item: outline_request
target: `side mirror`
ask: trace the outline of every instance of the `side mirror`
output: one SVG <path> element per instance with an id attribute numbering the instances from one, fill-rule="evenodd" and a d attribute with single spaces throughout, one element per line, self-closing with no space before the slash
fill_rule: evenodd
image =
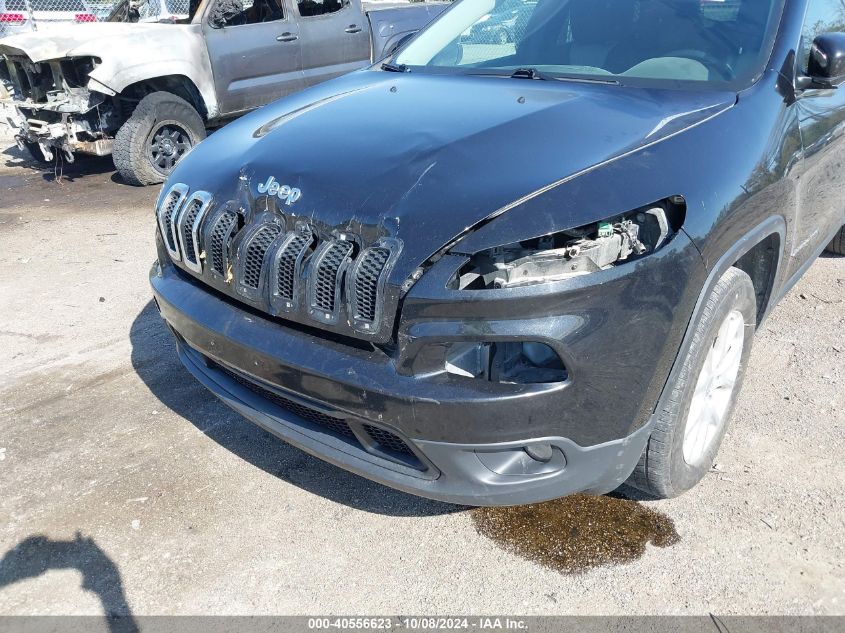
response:
<path id="1" fill-rule="evenodd" d="M 812 43 L 808 67 L 808 76 L 799 77 L 799 89 L 815 88 L 824 89 L 835 89 L 845 80 L 845 33 L 837 32 L 832 32 L 818 35 Z"/>

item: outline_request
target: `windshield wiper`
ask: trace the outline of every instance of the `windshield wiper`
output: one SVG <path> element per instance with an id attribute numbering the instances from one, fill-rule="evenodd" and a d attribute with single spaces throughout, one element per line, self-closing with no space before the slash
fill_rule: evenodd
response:
<path id="1" fill-rule="evenodd" d="M 381 69 L 385 71 L 403 73 L 409 72 L 408 68 L 406 64 L 395 64 L 388 62 L 386 62 L 381 64 Z"/>
<path id="2" fill-rule="evenodd" d="M 515 70 L 510 76 L 511 78 L 518 79 L 543 80 L 552 80 L 554 78 L 544 74 L 536 68 L 528 67 L 523 67 Z"/>
<path id="3" fill-rule="evenodd" d="M 615 85 L 619 85 L 620 81 L 613 79 L 606 79 L 599 77 L 576 77 L 564 75 L 555 75 L 547 74 L 533 67 L 524 67 L 516 69 L 510 76 L 511 78 L 550 81 L 559 81 L 608 84 Z"/>
<path id="4" fill-rule="evenodd" d="M 552 78 L 559 81 L 582 83 L 594 83 L 612 85 L 621 85 L 621 81 L 614 79 L 606 79 L 599 77 L 579 77 L 560 75 Z"/>

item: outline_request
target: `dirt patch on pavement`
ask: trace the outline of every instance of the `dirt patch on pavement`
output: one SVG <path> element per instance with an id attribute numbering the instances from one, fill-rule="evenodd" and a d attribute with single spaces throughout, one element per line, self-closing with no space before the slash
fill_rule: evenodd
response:
<path id="1" fill-rule="evenodd" d="M 644 553 L 648 543 L 658 547 L 669 547 L 680 540 L 671 519 L 632 500 L 602 496 L 576 495 L 544 503 L 505 508 L 478 508 L 472 511 L 477 530 L 509 551 L 539 564 L 567 574 L 579 573 L 598 566 L 627 563 L 640 558 Z"/>

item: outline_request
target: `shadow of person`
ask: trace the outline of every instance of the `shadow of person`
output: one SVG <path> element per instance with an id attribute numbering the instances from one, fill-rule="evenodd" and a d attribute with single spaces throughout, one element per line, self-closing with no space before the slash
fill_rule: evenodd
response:
<path id="1" fill-rule="evenodd" d="M 461 511 L 466 508 L 416 497 L 370 481 L 331 465 L 285 443 L 245 419 L 221 403 L 184 369 L 177 356 L 172 336 L 151 300 L 134 320 L 130 330 L 132 367 L 154 395 L 167 407 L 194 425 L 207 436 L 242 459 L 267 472 L 312 493 L 337 503 L 369 512 L 391 516 L 432 516 Z"/>
<path id="2" fill-rule="evenodd" d="M 42 535 L 30 536 L 5 553 L 0 561 L 0 589 L 15 583 L 40 576 L 50 570 L 75 569 L 82 573 L 82 589 L 95 593 L 101 601 L 110 631 L 114 633 L 137 633 L 139 628 L 126 601 L 120 573 L 115 563 L 91 538 L 83 537 L 77 531 L 76 538 L 68 541 L 54 540 Z"/>

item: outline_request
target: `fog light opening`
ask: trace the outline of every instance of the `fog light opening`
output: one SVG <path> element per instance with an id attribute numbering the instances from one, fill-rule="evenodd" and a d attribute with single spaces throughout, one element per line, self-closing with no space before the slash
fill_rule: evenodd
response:
<path id="1" fill-rule="evenodd" d="M 457 376 L 508 384 L 542 384 L 566 382 L 569 373 L 559 355 L 548 344 L 536 342 L 504 342 L 486 343 L 460 343 L 451 346 L 446 355 L 445 368 L 447 373 Z"/>

